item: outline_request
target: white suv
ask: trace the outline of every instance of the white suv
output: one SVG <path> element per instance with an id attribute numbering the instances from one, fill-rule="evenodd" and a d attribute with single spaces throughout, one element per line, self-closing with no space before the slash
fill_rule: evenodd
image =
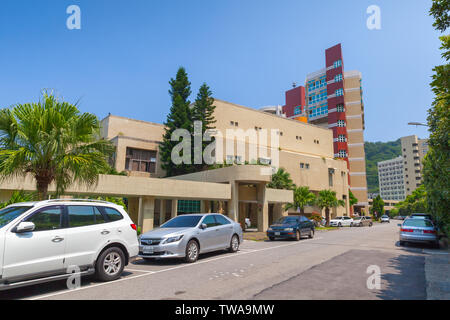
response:
<path id="1" fill-rule="evenodd" d="M 122 207 L 112 203 L 101 201 L 79 200 L 67 199 L 63 200 L 50 200 L 38 202 L 17 203 L 0 210 L 0 290 L 67 278 L 75 272 L 86 275 L 95 273 L 98 279 L 102 281 L 111 281 L 119 278 L 130 258 L 138 254 L 139 248 L 136 226 Z"/>

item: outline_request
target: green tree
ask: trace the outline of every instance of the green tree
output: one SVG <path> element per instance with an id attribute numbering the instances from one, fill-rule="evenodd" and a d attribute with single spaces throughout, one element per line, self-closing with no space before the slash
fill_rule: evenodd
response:
<path id="1" fill-rule="evenodd" d="M 330 209 L 332 208 L 336 208 L 339 206 L 345 207 L 345 201 L 341 200 L 338 200 L 336 196 L 336 192 L 331 190 L 320 190 L 319 193 L 315 203 L 321 210 L 325 209 L 326 223 L 327 226 L 329 226 L 330 218 Z"/>
<path id="2" fill-rule="evenodd" d="M 34 198 L 34 194 L 25 192 L 22 190 L 18 191 L 14 191 L 11 196 L 11 197 L 8 201 L 0 203 L 0 209 L 1 209 L 9 205 L 16 203 L 32 201 Z"/>
<path id="3" fill-rule="evenodd" d="M 294 184 L 289 172 L 288 172 L 283 168 L 279 168 L 276 173 L 275 172 L 272 176 L 271 181 L 267 186 L 270 188 L 277 189 L 282 189 L 291 190 L 295 188 L 295 184 Z"/>
<path id="4" fill-rule="evenodd" d="M 0 177 L 5 179 L 12 177 L 22 177 L 29 173 L 34 176 L 39 199 L 46 199 L 49 185 L 55 181 L 57 195 L 62 194 L 67 187 L 75 182 L 89 186 L 97 183 L 99 173 L 108 169 L 107 159 L 114 151 L 114 146 L 108 141 L 99 139 L 99 121 L 95 115 L 88 113 L 80 113 L 76 106 L 66 102 L 61 102 L 51 94 L 44 92 L 41 100 L 37 103 L 19 104 L 10 109 L 0 109 Z"/>
<path id="5" fill-rule="evenodd" d="M 445 35 L 439 38 L 442 43 L 441 50 L 443 50 L 442 56 L 446 63 L 433 69 L 434 73 L 432 78 L 431 87 L 435 95 L 435 99 L 431 107 L 428 111 L 428 123 L 430 135 L 428 140 L 429 150 L 424 160 L 423 169 L 424 183 L 427 195 L 427 205 L 429 212 L 433 215 L 438 227 L 448 235 L 450 231 L 450 219 L 448 211 L 450 204 L 449 198 L 450 184 L 450 103 L 450 35 Z M 450 5 L 450 0 L 434 0 L 430 13 L 435 19 L 434 27 L 443 33 L 450 25 L 450 19 L 449 15 Z"/>
<path id="6" fill-rule="evenodd" d="M 395 206 L 397 210 L 395 212 L 404 216 L 408 216 L 414 213 L 425 213 L 429 212 L 427 205 L 427 192 L 424 185 L 422 185 L 412 192 L 412 194 L 407 196 L 404 201 L 399 202 Z"/>
<path id="7" fill-rule="evenodd" d="M 430 15 L 431 15 L 435 18 L 435 22 L 433 25 L 436 29 L 442 32 L 444 32 L 450 25 L 450 14 L 449 16 L 450 8 L 450 1 L 448 0 L 433 0 L 433 2 L 432 6 L 430 10 Z"/>
<path id="8" fill-rule="evenodd" d="M 373 203 L 371 207 L 370 208 L 370 213 L 375 216 L 375 219 L 377 219 L 382 215 L 383 215 L 385 211 L 384 208 L 385 203 L 384 202 L 380 196 L 379 194 L 374 200 L 373 198 Z"/>
<path id="9" fill-rule="evenodd" d="M 215 108 L 214 103 L 214 98 L 212 98 L 212 92 L 205 82 L 200 88 L 195 102 L 192 108 L 191 112 L 192 118 L 192 122 L 196 121 L 200 121 L 202 126 L 199 135 L 204 136 L 205 132 L 215 128 L 214 124 L 216 121 L 214 117 L 214 112 Z M 194 171 L 201 171 L 207 168 L 209 166 L 203 163 L 203 153 L 205 149 L 212 141 L 205 141 L 204 142 L 202 138 L 202 143 L 201 150 L 195 150 L 195 146 L 193 146 L 194 155 L 198 155 L 199 159 L 193 159 L 200 163 L 194 163 Z"/>
<path id="10" fill-rule="evenodd" d="M 350 189 L 349 192 L 349 203 L 350 207 L 352 207 L 359 202 L 358 201 L 358 200 L 351 191 Z"/>
<path id="11" fill-rule="evenodd" d="M 303 216 L 304 212 L 304 208 L 305 206 L 314 204 L 316 200 L 316 198 L 315 194 L 310 191 L 308 186 L 304 186 L 306 187 L 295 187 L 294 190 L 294 202 L 286 205 L 285 210 L 289 209 L 294 208 L 295 210 L 300 209 L 300 212 Z"/>
<path id="12" fill-rule="evenodd" d="M 192 135 L 192 124 L 190 108 L 190 102 L 188 99 L 191 93 L 190 84 L 187 74 L 184 68 L 180 67 L 177 72 L 175 79 L 172 78 L 169 82 L 171 89 L 168 91 L 171 97 L 172 105 L 165 124 L 165 131 L 163 136 L 163 140 L 160 145 L 160 151 L 161 167 L 165 170 L 168 177 L 192 172 L 192 167 L 191 163 L 175 165 L 172 161 L 172 150 L 180 141 L 171 141 L 172 133 L 177 129 L 185 129 Z"/>

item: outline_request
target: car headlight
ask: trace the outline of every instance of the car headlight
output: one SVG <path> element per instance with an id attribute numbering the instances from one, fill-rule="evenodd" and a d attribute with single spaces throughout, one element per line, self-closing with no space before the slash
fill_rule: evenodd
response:
<path id="1" fill-rule="evenodd" d="M 293 231 L 293 228 L 285 228 L 284 231 Z"/>
<path id="2" fill-rule="evenodd" d="M 162 241 L 162 244 L 166 244 L 176 242 L 182 239 L 183 235 L 179 235 L 179 236 L 170 237 L 165 239 L 165 240 Z"/>

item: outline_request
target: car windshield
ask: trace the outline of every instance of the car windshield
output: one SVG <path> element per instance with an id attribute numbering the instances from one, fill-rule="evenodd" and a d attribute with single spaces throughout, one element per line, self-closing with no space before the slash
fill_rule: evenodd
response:
<path id="1" fill-rule="evenodd" d="M 183 215 L 174 218 L 170 220 L 166 223 L 162 225 L 161 224 L 161 228 L 184 228 L 193 227 L 197 226 L 197 225 L 202 217 L 203 216 L 193 215 Z"/>
<path id="2" fill-rule="evenodd" d="M 284 217 L 280 218 L 280 219 L 276 221 L 276 224 L 289 224 L 296 223 L 298 218 L 296 217 Z"/>
<path id="3" fill-rule="evenodd" d="M 387 215 L 383 215 L 382 218 L 388 218 L 388 216 Z"/>
<path id="4" fill-rule="evenodd" d="M 416 227 L 434 227 L 431 221 L 426 219 L 407 219 L 403 224 L 403 226 Z"/>
<path id="5" fill-rule="evenodd" d="M 355 217 L 352 219 L 356 220 L 360 220 L 363 218 L 361 217 Z"/>
<path id="6" fill-rule="evenodd" d="M 4 227 L 6 225 L 31 208 L 31 206 L 14 206 L 12 207 L 8 207 L 1 210 L 0 211 L 0 228 Z"/>

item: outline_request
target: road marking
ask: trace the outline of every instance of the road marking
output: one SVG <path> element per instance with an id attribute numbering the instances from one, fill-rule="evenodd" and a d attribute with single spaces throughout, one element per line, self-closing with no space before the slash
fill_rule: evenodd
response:
<path id="1" fill-rule="evenodd" d="M 153 273 L 156 271 L 145 270 L 133 269 L 125 268 L 125 271 L 138 272 Z"/>
<path id="2" fill-rule="evenodd" d="M 127 277 L 122 278 L 111 282 L 106 282 L 89 285 L 75 289 L 68 289 L 64 291 L 37 297 L 31 298 L 25 300 L 38 300 L 56 296 L 65 294 L 84 290 L 101 286 L 114 284 L 120 282 L 139 278 L 155 274 L 164 272 L 198 265 L 210 262 L 224 259 L 232 257 L 236 257 L 256 252 L 258 252 L 285 247 L 296 245 L 316 240 L 324 239 L 321 237 L 316 237 L 318 238 L 309 239 L 297 242 L 276 246 L 259 249 L 256 249 L 252 251 L 242 252 L 244 251 L 239 251 L 233 254 L 228 254 L 224 256 L 219 257 L 205 260 L 190 264 L 185 264 L 178 266 L 160 270 L 156 271 L 139 271 L 144 273 L 143 274 Z"/>

